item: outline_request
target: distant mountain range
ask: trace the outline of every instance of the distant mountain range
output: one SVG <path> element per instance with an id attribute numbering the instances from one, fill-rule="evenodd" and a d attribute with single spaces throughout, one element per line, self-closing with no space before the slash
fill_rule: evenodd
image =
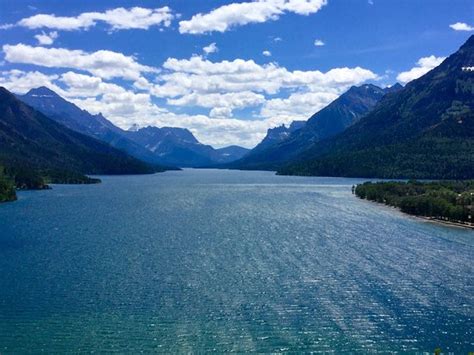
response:
<path id="1" fill-rule="evenodd" d="M 198 167 L 205 166 L 217 163 L 224 163 L 238 159 L 248 152 L 248 149 L 236 146 L 233 146 L 219 149 L 215 149 L 211 146 L 200 143 L 189 130 L 181 128 L 165 127 L 160 128 L 150 126 L 139 129 L 134 129 L 130 130 L 125 133 L 127 137 L 150 151 L 158 157 L 162 163 L 175 166 L 184 167 Z"/>
<path id="2" fill-rule="evenodd" d="M 423 76 L 407 84 L 404 89 L 385 96 L 370 113 L 339 135 L 320 142 L 298 155 L 293 162 L 278 170 L 280 174 L 370 177 L 393 178 L 462 179 L 474 178 L 474 36 L 471 36 L 464 45 L 441 64 Z"/>
<path id="3" fill-rule="evenodd" d="M 393 178 L 458 179 L 474 178 L 474 35 L 463 46 L 436 68 L 403 87 L 398 84 L 385 89 L 369 84 L 352 88 L 310 118 L 307 122 L 295 121 L 289 127 L 283 126 L 269 129 L 265 138 L 252 151 L 236 146 L 217 149 L 200 143 L 188 129 L 168 127 L 138 127 L 125 131 L 113 124 L 100 114 L 93 115 L 62 98 L 48 88 L 41 87 L 17 97 L 4 88 L 0 88 L 0 163 L 3 198 L 11 191 L 10 180 L 14 178 L 17 186 L 42 188 L 43 181 L 84 183 L 94 182 L 83 174 L 138 174 L 165 170 L 165 166 L 193 167 L 216 166 L 229 168 L 277 170 L 279 174 Z"/>
<path id="4" fill-rule="evenodd" d="M 161 167 L 152 166 L 132 157 L 121 151 L 105 143 L 67 128 L 22 102 L 13 94 L 4 88 L 0 88 L 0 165 L 6 166 L 6 172 L 17 180 L 17 184 L 26 187 L 42 187 L 41 177 L 53 182 L 91 182 L 81 174 L 136 174 L 149 173 L 165 170 Z"/>
<path id="5" fill-rule="evenodd" d="M 151 164 L 161 164 L 160 160 L 151 152 L 126 137 L 123 130 L 113 124 L 109 121 L 101 114 L 93 115 L 86 111 L 81 109 L 72 103 L 64 99 L 56 93 L 48 88 L 44 87 L 41 87 L 30 90 L 27 94 L 18 96 L 19 99 L 59 123 L 77 132 L 96 138 L 109 144 L 114 147 L 123 151 L 136 158 Z"/>
<path id="6" fill-rule="evenodd" d="M 45 87 L 30 90 L 27 94 L 18 97 L 23 101 L 57 122 L 73 130 L 96 138 L 109 144 L 114 147 L 123 151 L 136 158 L 151 164 L 158 164 L 183 167 L 195 167 L 228 162 L 241 158 L 248 150 L 244 148 L 234 146 L 226 148 L 218 149 L 200 143 L 189 130 L 181 128 L 165 127 L 161 128 L 155 127 L 136 128 L 128 131 L 123 130 L 109 121 L 101 114 L 93 115 L 61 97 L 53 91 Z"/>
<path id="7" fill-rule="evenodd" d="M 229 162 L 237 160 L 241 158 L 251 150 L 249 149 L 235 145 L 225 147 L 216 149 L 219 155 L 218 154 L 219 157 L 217 161 L 222 163 Z"/>
<path id="8" fill-rule="evenodd" d="M 360 120 L 360 118 L 372 110 L 380 99 L 388 93 L 398 92 L 402 87 L 399 83 L 386 89 L 369 84 L 358 87 L 352 87 L 333 102 L 309 118 L 307 122 L 297 121 L 292 123 L 289 128 L 282 126 L 268 130 L 267 135 L 262 142 L 240 160 L 230 163 L 227 167 L 242 169 L 275 169 L 290 161 L 319 141 L 335 136 Z"/>
<path id="9" fill-rule="evenodd" d="M 271 147 L 276 145 L 289 139 L 290 135 L 294 132 L 302 128 L 306 125 L 306 121 L 293 121 L 287 128 L 283 123 L 283 125 L 273 128 L 268 129 L 266 135 L 262 141 L 258 145 L 252 149 L 252 154 L 263 151 Z"/>

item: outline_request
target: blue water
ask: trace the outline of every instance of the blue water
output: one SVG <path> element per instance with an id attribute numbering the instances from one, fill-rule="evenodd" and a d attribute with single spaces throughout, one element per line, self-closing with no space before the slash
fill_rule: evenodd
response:
<path id="1" fill-rule="evenodd" d="M 406 216 L 392 209 L 357 199 L 351 193 L 351 185 L 361 181 L 352 179 L 284 177 L 265 172 L 186 170 L 146 176 L 103 177 L 103 184 L 84 186 L 56 186 L 50 191 L 21 192 L 18 202 L 0 205 L 0 353 L 106 351 L 128 352 L 227 351 L 307 351 L 400 352 L 431 351 L 437 348 L 458 353 L 474 350 L 474 231 L 444 226 Z"/>

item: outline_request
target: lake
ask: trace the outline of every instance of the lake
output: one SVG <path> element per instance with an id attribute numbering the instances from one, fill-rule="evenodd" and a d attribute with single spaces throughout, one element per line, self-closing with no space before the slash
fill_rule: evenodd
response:
<path id="1" fill-rule="evenodd" d="M 102 177 L 103 184 L 80 186 L 53 186 L 53 190 L 20 192 L 18 202 L 0 205 L 0 353 L 106 351 L 126 352 L 241 351 L 275 352 L 282 351 L 329 351 L 342 352 L 433 351 L 437 348 L 458 353 L 474 350 L 474 231 L 445 226 L 404 215 L 393 209 L 358 199 L 351 194 L 351 186 L 362 181 L 356 179 L 277 176 L 270 172 L 252 172 L 217 170 L 185 170 L 145 176 Z"/>

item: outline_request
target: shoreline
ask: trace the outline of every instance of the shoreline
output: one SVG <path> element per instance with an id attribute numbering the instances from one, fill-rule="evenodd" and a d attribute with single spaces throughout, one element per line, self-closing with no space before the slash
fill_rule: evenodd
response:
<path id="1" fill-rule="evenodd" d="M 420 216 L 407 214 L 401 211 L 400 210 L 401 213 L 418 218 L 419 218 L 425 221 L 439 224 L 452 227 L 455 227 L 467 229 L 474 230 L 474 224 L 471 225 L 457 222 L 443 220 L 432 217 Z"/>
<path id="2" fill-rule="evenodd" d="M 387 204 L 380 202 L 370 200 L 361 198 L 354 194 L 357 199 L 367 201 L 367 202 L 393 209 L 397 211 L 401 214 L 410 217 L 424 221 L 451 227 L 455 227 L 467 229 L 474 230 L 474 223 L 470 225 L 462 223 L 450 221 L 438 219 L 437 218 L 411 214 L 403 212 L 400 208 Z"/>

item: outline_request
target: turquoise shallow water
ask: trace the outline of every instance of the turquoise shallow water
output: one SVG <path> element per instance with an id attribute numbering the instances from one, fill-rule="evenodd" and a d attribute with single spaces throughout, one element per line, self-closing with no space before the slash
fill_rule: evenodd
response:
<path id="1" fill-rule="evenodd" d="M 86 186 L 55 186 L 52 191 L 22 192 L 18 202 L 0 205 L 0 353 L 104 351 L 130 352 L 229 351 L 328 351 L 343 352 L 432 351 L 437 347 L 456 353 L 474 351 L 474 231 L 442 226 L 406 216 L 392 209 L 359 200 L 351 194 L 351 185 L 360 181 L 352 179 L 285 177 L 266 172 L 186 170 L 147 176 L 103 177 L 103 184 Z"/>

